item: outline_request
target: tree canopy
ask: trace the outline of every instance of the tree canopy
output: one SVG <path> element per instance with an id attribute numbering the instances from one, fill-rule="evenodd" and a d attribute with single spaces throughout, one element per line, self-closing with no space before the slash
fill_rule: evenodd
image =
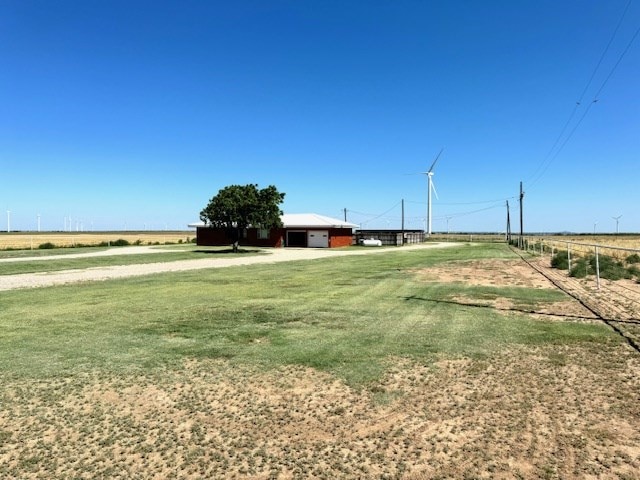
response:
<path id="1" fill-rule="evenodd" d="M 240 230 L 250 227 L 263 228 L 268 229 L 282 226 L 281 219 L 282 212 L 279 206 L 283 202 L 285 194 L 279 192 L 275 186 L 271 185 L 260 190 L 256 184 L 231 185 L 222 189 L 210 200 L 208 204 L 200 213 L 200 219 L 208 225 L 213 227 L 226 229 L 228 235 L 232 241 L 235 251 L 237 250 Z"/>

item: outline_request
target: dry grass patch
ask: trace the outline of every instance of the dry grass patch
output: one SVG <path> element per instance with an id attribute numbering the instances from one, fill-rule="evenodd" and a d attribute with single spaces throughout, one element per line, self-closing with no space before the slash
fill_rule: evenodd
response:
<path id="1" fill-rule="evenodd" d="M 640 467 L 640 404 L 636 401 L 640 385 L 640 361 L 634 352 L 615 341 L 605 345 L 525 347 L 511 349 L 484 359 L 443 359 L 429 366 L 398 358 L 390 360 L 386 376 L 364 389 L 353 389 L 329 374 L 302 367 L 284 367 L 271 372 L 221 361 L 186 361 L 181 368 L 142 376 L 105 377 L 101 374 L 47 382 L 10 384 L 3 392 L 0 419 L 0 474 L 5 478 L 284 478 L 636 478 Z"/>
<path id="2" fill-rule="evenodd" d="M 135 232 L 123 231 L 121 232 L 93 232 L 89 233 L 79 232 L 17 232 L 0 234 L 0 250 L 9 249 L 38 249 L 40 244 L 51 243 L 58 247 L 73 247 L 79 245 L 97 245 L 103 242 L 113 242 L 119 239 L 125 240 L 132 244 L 159 244 L 183 242 L 187 243 L 197 235 L 192 231 L 149 231 Z"/>
<path id="3" fill-rule="evenodd" d="M 509 288 L 515 287 L 542 290 L 556 291 L 556 287 L 545 277 L 520 260 L 484 259 L 480 260 L 453 262 L 426 268 L 412 270 L 418 281 L 456 284 L 463 284 L 469 286 L 500 288 L 504 287 Z M 569 299 L 553 302 L 540 302 L 532 306 L 523 307 L 508 297 L 491 295 L 485 296 L 453 295 L 451 300 L 462 305 L 488 307 L 503 311 L 517 311 L 545 316 L 551 318 L 565 319 L 569 318 L 578 319 L 595 319 L 595 315 L 578 302 Z"/>

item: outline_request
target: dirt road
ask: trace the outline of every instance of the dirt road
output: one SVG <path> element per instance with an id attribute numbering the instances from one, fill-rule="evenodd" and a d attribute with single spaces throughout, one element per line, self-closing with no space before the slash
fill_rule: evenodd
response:
<path id="1" fill-rule="evenodd" d="M 99 281 L 169 272 L 186 271 L 204 269 L 277 262 L 346 256 L 351 255 L 382 254 L 397 250 L 388 248 L 372 248 L 358 249 L 318 249 L 300 248 L 266 249 L 267 255 L 256 255 L 244 257 L 184 260 L 178 261 L 143 264 L 121 265 L 59 271 L 10 275 L 0 275 L 0 291 L 27 288 L 33 288 L 91 281 Z M 99 252 L 58 256 L 56 258 L 80 258 L 84 257 L 126 254 L 137 254 L 162 252 L 148 247 L 141 246 L 115 249 Z M 431 243 L 402 246 L 402 251 L 430 248 L 443 248 L 455 245 L 455 243 Z M 41 261 L 51 257 L 33 257 L 27 258 L 6 259 L 5 261 Z"/>

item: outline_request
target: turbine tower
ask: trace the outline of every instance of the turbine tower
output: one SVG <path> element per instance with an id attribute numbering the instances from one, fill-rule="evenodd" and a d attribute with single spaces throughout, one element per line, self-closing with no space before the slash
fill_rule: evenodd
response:
<path id="1" fill-rule="evenodd" d="M 434 173 L 433 170 L 443 150 L 441 149 L 432 164 L 428 171 L 422 173 L 426 175 L 428 180 L 427 210 L 426 226 L 427 230 L 427 235 L 431 237 L 432 229 L 432 218 L 431 195 L 433 191 L 437 199 L 437 193 L 434 186 L 432 177 Z"/>
<path id="2" fill-rule="evenodd" d="M 612 217 L 616 222 L 616 234 L 620 233 L 619 232 L 619 219 L 623 216 L 621 215 L 620 215 L 616 217 Z"/>

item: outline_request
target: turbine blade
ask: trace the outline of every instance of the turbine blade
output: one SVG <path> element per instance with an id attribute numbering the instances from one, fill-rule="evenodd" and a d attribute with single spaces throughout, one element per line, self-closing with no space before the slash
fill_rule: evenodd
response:
<path id="1" fill-rule="evenodd" d="M 435 187 L 435 183 L 434 185 L 433 180 L 431 180 L 431 187 L 435 196 L 438 201 L 439 199 L 436 188 Z"/>
<path id="2" fill-rule="evenodd" d="M 443 147 L 436 157 L 428 171 L 428 172 L 432 172 L 432 171 L 436 164 L 443 150 Z"/>

